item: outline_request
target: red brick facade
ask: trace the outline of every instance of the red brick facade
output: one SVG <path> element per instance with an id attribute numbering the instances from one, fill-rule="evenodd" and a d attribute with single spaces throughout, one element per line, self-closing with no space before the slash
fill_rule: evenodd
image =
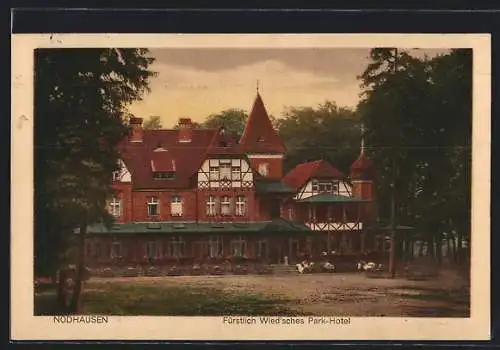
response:
<path id="1" fill-rule="evenodd" d="M 353 165 L 351 181 L 327 162 L 321 160 L 300 164 L 284 177 L 283 162 L 286 150 L 272 126 L 260 96 L 257 97 L 242 138 L 238 141 L 222 129 L 196 129 L 188 118 L 181 118 L 179 130 L 141 130 L 142 118 L 131 119 L 131 134 L 120 144 L 124 176 L 114 178 L 113 187 L 117 193 L 109 208 L 116 218 L 116 230 L 111 234 L 89 234 L 86 250 L 89 261 L 109 263 L 119 255 L 122 260 L 130 263 L 154 260 L 159 263 L 182 259 L 201 259 L 237 256 L 253 259 L 282 261 L 285 255 L 289 258 L 299 257 L 301 253 L 316 254 L 336 243 L 337 233 L 332 241 L 321 228 L 306 229 L 320 223 L 354 223 L 358 226 L 351 228 L 341 226 L 335 230 L 360 230 L 359 223 L 373 218 L 372 199 L 373 183 L 367 176 L 368 162 L 363 153 Z M 329 193 L 329 203 L 303 202 L 297 195 L 314 177 L 342 184 L 352 183 L 352 192 L 339 197 Z M 149 230 L 125 234 L 119 227 L 137 223 L 162 225 L 166 223 L 169 228 L 159 233 Z M 226 231 L 223 227 L 229 223 L 247 224 L 263 228 L 251 234 Z M 308 233 L 294 231 L 288 222 L 300 223 Z M 182 230 L 176 231 L 174 225 L 188 224 L 191 231 Z M 332 199 L 348 198 L 347 202 L 330 203 Z M 200 224 L 205 228 L 201 231 L 193 228 Z M 273 221 L 283 226 L 279 229 L 272 225 Z M 359 235 L 350 243 L 359 241 Z"/>

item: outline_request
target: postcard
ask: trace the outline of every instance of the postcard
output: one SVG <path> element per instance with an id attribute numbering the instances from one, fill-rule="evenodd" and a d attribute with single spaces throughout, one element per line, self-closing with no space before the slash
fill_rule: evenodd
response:
<path id="1" fill-rule="evenodd" d="M 13 340 L 484 340 L 490 338 L 490 200 L 491 36 L 484 34 L 70 34 L 36 35 L 12 35 L 11 336 Z"/>

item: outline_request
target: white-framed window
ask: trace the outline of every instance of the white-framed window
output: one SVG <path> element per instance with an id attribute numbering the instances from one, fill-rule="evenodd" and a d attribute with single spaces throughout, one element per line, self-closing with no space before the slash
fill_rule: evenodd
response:
<path id="1" fill-rule="evenodd" d="M 221 180 L 226 179 L 231 179 L 232 170 L 231 167 L 231 160 L 220 160 L 220 166 L 219 171 L 220 169 L 220 175 L 219 175 Z"/>
<path id="2" fill-rule="evenodd" d="M 183 212 L 182 203 L 182 199 L 180 196 L 174 195 L 171 199 L 171 216 L 182 216 Z"/>
<path id="3" fill-rule="evenodd" d="M 332 191 L 332 186 L 331 182 L 322 182 L 318 183 L 318 191 L 324 193 L 331 193 Z"/>
<path id="4" fill-rule="evenodd" d="M 185 242 L 183 238 L 184 237 L 178 236 L 179 237 L 174 236 L 169 242 L 168 247 L 168 255 L 171 257 L 180 258 L 184 256 L 185 256 Z"/>
<path id="5" fill-rule="evenodd" d="M 232 180 L 241 180 L 241 166 L 232 166 L 231 170 L 232 174 Z"/>
<path id="6" fill-rule="evenodd" d="M 212 195 L 209 195 L 206 202 L 206 215 L 209 216 L 215 216 L 216 214 L 216 197 Z"/>
<path id="7" fill-rule="evenodd" d="M 209 254 L 211 258 L 214 258 L 222 256 L 223 252 L 222 247 L 222 238 L 219 236 L 211 236 L 209 239 L 209 245 L 208 243 L 209 250 Z"/>
<path id="8" fill-rule="evenodd" d="M 212 164 L 209 168 L 209 180 L 214 181 L 220 180 L 219 179 L 219 167 L 217 166 L 212 166 Z"/>
<path id="9" fill-rule="evenodd" d="M 317 192 L 318 190 L 318 181 L 316 180 L 312 180 L 311 182 L 312 186 L 312 190 L 313 192 Z"/>
<path id="10" fill-rule="evenodd" d="M 121 200 L 115 197 L 113 197 L 111 201 L 108 203 L 109 209 L 109 213 L 115 217 L 119 217 L 121 214 Z"/>
<path id="11" fill-rule="evenodd" d="M 231 197 L 227 196 L 223 196 L 221 199 L 221 215 L 230 215 L 231 213 Z"/>
<path id="12" fill-rule="evenodd" d="M 269 164 L 267 163 L 260 163 L 258 167 L 258 172 L 263 176 L 268 176 L 269 172 Z"/>
<path id="13" fill-rule="evenodd" d="M 266 239 L 262 239 L 264 240 L 258 240 L 256 243 L 256 254 L 257 258 L 267 258 L 268 256 L 268 240 Z"/>
<path id="14" fill-rule="evenodd" d="M 234 256 L 239 257 L 244 257 L 246 253 L 246 242 L 243 237 L 238 237 L 238 239 L 232 240 L 230 243 L 231 254 Z"/>
<path id="15" fill-rule="evenodd" d="M 123 246 L 121 241 L 114 240 L 111 245 L 111 258 L 114 258 L 123 256 Z"/>
<path id="16" fill-rule="evenodd" d="M 236 215 L 239 216 L 245 216 L 247 213 L 247 197 L 241 195 L 236 197 Z"/>
<path id="17" fill-rule="evenodd" d="M 151 197 L 147 203 L 148 216 L 158 216 L 159 214 L 159 199 L 156 197 Z"/>

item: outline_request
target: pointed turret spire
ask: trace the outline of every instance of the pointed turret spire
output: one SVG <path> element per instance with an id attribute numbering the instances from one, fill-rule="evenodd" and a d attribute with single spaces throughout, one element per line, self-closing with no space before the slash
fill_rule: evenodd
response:
<path id="1" fill-rule="evenodd" d="M 360 153 L 356 161 L 352 164 L 350 169 L 351 173 L 351 179 L 368 179 L 372 177 L 371 168 L 371 163 L 365 154 L 365 130 L 363 122 L 361 125 L 361 146 Z"/>
<path id="2" fill-rule="evenodd" d="M 246 125 L 243 134 L 240 139 L 240 143 L 245 151 L 248 153 L 273 153 L 284 154 L 286 151 L 283 143 L 274 129 L 263 102 L 259 93 L 258 92 Z"/>

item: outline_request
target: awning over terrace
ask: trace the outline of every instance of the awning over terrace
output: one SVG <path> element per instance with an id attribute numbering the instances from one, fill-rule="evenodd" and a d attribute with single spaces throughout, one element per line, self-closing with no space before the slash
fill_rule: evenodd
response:
<path id="1" fill-rule="evenodd" d="M 257 222 L 230 222 L 226 223 L 194 222 L 140 222 L 121 224 L 114 224 L 109 229 L 103 224 L 95 224 L 88 227 L 87 234 L 174 234 L 213 233 L 255 233 L 278 232 L 312 232 L 307 226 L 280 218 L 271 221 Z M 75 233 L 80 231 L 76 228 Z"/>

